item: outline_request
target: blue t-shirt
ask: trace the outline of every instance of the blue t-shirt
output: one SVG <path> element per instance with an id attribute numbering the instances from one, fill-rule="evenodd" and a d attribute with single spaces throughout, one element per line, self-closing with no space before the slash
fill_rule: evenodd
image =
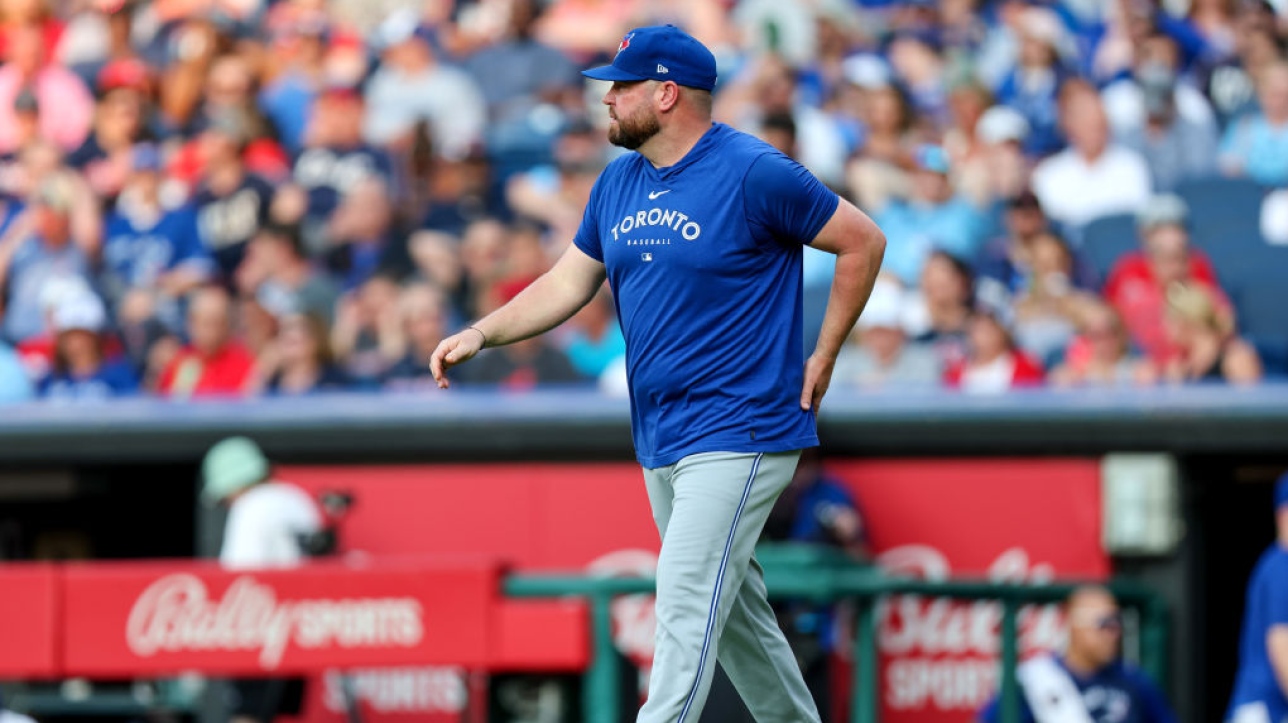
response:
<path id="1" fill-rule="evenodd" d="M 227 195 L 219 196 L 204 186 L 197 191 L 194 201 L 197 212 L 198 230 L 203 246 L 214 259 L 225 281 L 231 280 L 244 255 L 246 246 L 258 229 L 267 221 L 274 191 L 270 184 L 257 176 L 247 174 L 237 188 Z"/>
<path id="2" fill-rule="evenodd" d="M 959 197 L 937 205 L 915 204 L 902 201 L 892 203 L 876 215 L 876 220 L 885 233 L 887 240 L 887 249 L 882 269 L 895 273 L 906 285 L 914 288 L 919 285 L 921 272 L 926 260 L 934 250 L 942 250 L 968 263 L 973 263 L 980 251 L 987 231 L 987 218 L 965 199 Z"/>
<path id="3" fill-rule="evenodd" d="M 1057 664 L 1068 673 L 1081 695 L 1093 723 L 1177 723 L 1177 719 L 1157 686 L 1143 673 L 1116 661 L 1085 679 L 1069 671 L 1063 660 L 1056 658 Z M 980 713 L 979 720 L 983 723 L 998 723 L 1000 719 L 1000 700 L 995 696 Z M 1035 717 L 1021 690 L 1020 696 L 1020 723 L 1035 723 Z"/>
<path id="4" fill-rule="evenodd" d="M 1262 115 L 1256 114 L 1234 122 L 1228 128 L 1222 140 L 1219 152 L 1221 156 L 1236 160 L 1241 164 L 1244 175 L 1259 183 L 1266 185 L 1281 185 L 1288 182 L 1288 125 L 1276 127 L 1271 125 Z"/>
<path id="5" fill-rule="evenodd" d="M 130 366 L 122 360 L 116 359 L 103 362 L 93 375 L 82 377 L 75 377 L 67 373 L 54 373 L 41 380 L 39 387 L 40 395 L 45 398 L 63 401 L 85 401 L 98 400 L 133 394 L 138 388 L 138 380 Z"/>
<path id="6" fill-rule="evenodd" d="M 581 251 L 605 264 L 626 343 L 634 441 L 639 462 L 648 469 L 667 465 L 700 452 L 778 452 L 817 445 L 813 412 L 801 410 L 799 400 L 803 380 L 802 303 L 802 244 L 811 242 L 837 209 L 838 197 L 800 166 L 757 139 L 716 123 L 684 158 L 673 166 L 658 169 L 636 152 L 615 159 L 597 180 L 574 242 Z"/>
<path id="7" fill-rule="evenodd" d="M 134 218 L 122 207 L 108 216 L 105 227 L 103 253 L 106 286 L 114 297 L 132 288 L 155 288 L 161 275 L 186 264 L 207 273 L 213 272 L 213 261 L 202 244 L 198 231 L 196 211 L 191 206 L 185 206 L 163 212 L 150 223 Z"/>
<path id="8" fill-rule="evenodd" d="M 1269 657 L 1266 645 L 1266 637 L 1270 628 L 1277 625 L 1288 625 L 1288 550 L 1276 543 L 1261 556 L 1249 580 L 1239 650 L 1239 664 L 1230 706 L 1230 714 L 1241 705 L 1260 702 L 1266 705 L 1270 721 L 1282 721 L 1288 718 L 1288 702 L 1278 684 Z"/>
<path id="9" fill-rule="evenodd" d="M 374 176 L 388 182 L 393 176 L 392 162 L 387 154 L 375 148 L 364 146 L 350 148 L 324 147 L 310 147 L 303 150 L 296 156 L 292 169 L 292 175 L 295 182 L 308 193 L 308 218 L 324 223 L 334 213 L 344 195 L 363 179 Z"/>

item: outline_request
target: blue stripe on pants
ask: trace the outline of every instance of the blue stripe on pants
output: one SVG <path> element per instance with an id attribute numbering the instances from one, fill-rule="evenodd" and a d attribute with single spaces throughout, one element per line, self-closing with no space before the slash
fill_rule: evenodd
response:
<path id="1" fill-rule="evenodd" d="M 715 625 L 724 576 L 739 520 L 747 501 L 764 453 L 755 456 L 749 476 L 745 484 L 741 500 L 735 512 L 719 566 L 714 590 L 709 609 L 708 618 L 694 682 L 676 723 L 683 723 L 694 701 L 701 683 L 702 673 L 708 653 Z"/>

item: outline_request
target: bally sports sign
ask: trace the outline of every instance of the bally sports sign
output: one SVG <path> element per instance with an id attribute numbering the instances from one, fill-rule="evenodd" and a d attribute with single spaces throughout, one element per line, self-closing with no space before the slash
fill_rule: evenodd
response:
<path id="1" fill-rule="evenodd" d="M 169 569 L 156 565 L 102 565 L 67 568 L 63 585 L 67 641 L 63 668 L 85 675 L 135 675 L 190 670 L 252 675 L 268 672 L 315 671 L 324 666 L 345 667 L 378 665 L 484 665 L 488 659 L 492 613 L 500 575 L 496 565 L 479 563 L 400 568 L 383 565 L 357 569 L 339 564 L 318 565 L 299 570 L 238 573 L 211 567 Z"/>

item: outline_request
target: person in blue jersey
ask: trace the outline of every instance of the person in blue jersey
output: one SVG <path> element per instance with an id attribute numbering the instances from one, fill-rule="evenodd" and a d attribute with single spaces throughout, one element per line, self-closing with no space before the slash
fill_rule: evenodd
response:
<path id="1" fill-rule="evenodd" d="M 1110 591 L 1097 585 L 1077 588 L 1067 599 L 1068 644 L 1062 655 L 1040 655 L 1023 662 L 1015 671 L 1020 684 L 1020 723 L 1177 723 L 1177 718 L 1160 690 L 1144 673 L 1121 660 L 1122 616 L 1116 600 Z M 1000 701 L 996 696 L 979 712 L 980 723 L 997 723 L 1001 720 Z"/>
<path id="2" fill-rule="evenodd" d="M 1277 481 L 1274 498 L 1277 539 L 1263 554 L 1254 568 L 1247 587 L 1243 626 L 1239 643 L 1239 664 L 1226 721 L 1230 723 L 1283 723 L 1288 720 L 1288 473 Z"/>
<path id="3" fill-rule="evenodd" d="M 119 313 L 124 306 L 138 312 L 147 311 L 147 318 L 159 318 L 175 329 L 183 323 L 179 302 L 188 292 L 208 281 L 214 275 L 214 263 L 202 244 L 199 236 L 195 209 L 180 196 L 166 191 L 160 151 L 154 144 L 135 145 L 131 152 L 131 171 L 114 209 L 106 218 L 100 278 L 108 303 Z M 131 318 L 126 323 L 142 323 L 145 318 Z M 127 303 L 131 296 L 137 300 Z"/>
<path id="4" fill-rule="evenodd" d="M 790 483 L 801 449 L 818 445 L 814 416 L 830 382 L 833 363 L 873 286 L 885 248 L 885 237 L 870 219 L 770 145 L 711 120 L 716 63 L 710 50 L 673 25 L 636 28 L 624 37 L 611 65 L 583 71 L 588 77 L 611 82 L 602 100 L 609 110 L 608 140 L 631 151 L 611 163 L 596 181 L 574 242 L 552 268 L 502 307 L 440 343 L 430 362 L 439 387 L 451 385 L 445 372 L 488 348 L 538 335 L 571 317 L 608 279 L 626 342 L 633 439 L 662 543 L 657 572 L 656 647 L 648 697 L 638 719 L 649 723 L 691 723 L 699 719 L 718 659 L 757 720 L 815 722 L 820 718 L 788 644 L 775 622 L 752 549 L 779 494 Z M 838 255 L 830 300 L 816 346 L 806 359 L 802 338 L 802 249 L 806 244 Z"/>

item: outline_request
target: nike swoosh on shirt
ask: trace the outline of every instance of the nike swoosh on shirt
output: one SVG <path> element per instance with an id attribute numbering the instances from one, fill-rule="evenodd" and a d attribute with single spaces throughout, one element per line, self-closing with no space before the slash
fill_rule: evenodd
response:
<path id="1" fill-rule="evenodd" d="M 673 189 L 668 189 L 666 190 L 651 192 L 647 195 L 649 200 L 654 200 L 663 195 L 670 192 Z"/>

